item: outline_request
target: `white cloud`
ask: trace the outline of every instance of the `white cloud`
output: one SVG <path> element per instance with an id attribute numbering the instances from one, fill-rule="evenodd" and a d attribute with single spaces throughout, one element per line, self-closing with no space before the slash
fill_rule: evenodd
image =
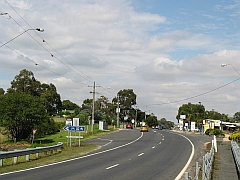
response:
<path id="1" fill-rule="evenodd" d="M 13 1 L 8 1 L 24 19 L 21 19 L 6 3 L 2 3 L 1 11 L 7 11 L 13 19 L 0 18 L 1 28 L 0 42 L 6 42 L 23 31 L 21 27 L 25 29 L 31 28 L 23 21 L 25 20 L 34 28 L 45 28 L 43 33 L 32 31 L 24 34 L 7 45 L 16 51 L 4 47 L 0 47 L 1 61 L 0 74 L 2 71 L 0 82 L 7 90 L 6 79 L 10 81 L 23 69 L 32 70 L 36 78 L 42 82 L 55 84 L 63 99 L 68 99 L 80 105 L 84 99 L 91 98 L 90 87 L 94 80 L 103 87 L 111 87 L 110 93 L 100 87 L 96 89 L 111 99 L 119 90 L 133 88 L 137 96 L 137 101 L 143 110 L 147 108 L 160 117 L 165 117 L 170 120 L 174 120 L 179 106 L 188 102 L 202 102 L 209 110 L 215 109 L 222 113 L 235 113 L 237 109 L 239 83 L 237 82 L 209 93 L 203 94 L 221 86 L 239 77 L 232 67 L 219 67 L 223 63 L 231 64 L 235 67 L 240 67 L 238 60 L 240 53 L 236 45 L 219 33 L 216 37 L 215 30 L 226 25 L 223 20 L 211 11 L 199 15 L 199 11 L 192 15 L 194 10 L 186 12 L 192 20 L 181 22 L 182 14 L 177 11 L 166 12 L 162 10 L 146 11 L 133 7 L 132 1 L 121 0 L 111 1 L 94 0 L 88 1 L 50 1 L 22 0 L 17 2 Z M 238 24 L 233 27 L 228 25 L 232 32 L 226 34 L 234 40 L 238 38 Z M 208 21 L 200 21 L 195 15 L 204 16 Z M 11 76 L 6 74 L 6 68 L 11 72 Z M 228 17 L 222 16 L 227 23 Z M 233 102 L 233 106 L 226 105 Z M 179 3 L 179 9 L 183 11 Z M 14 23 L 15 19 L 19 24 Z"/>

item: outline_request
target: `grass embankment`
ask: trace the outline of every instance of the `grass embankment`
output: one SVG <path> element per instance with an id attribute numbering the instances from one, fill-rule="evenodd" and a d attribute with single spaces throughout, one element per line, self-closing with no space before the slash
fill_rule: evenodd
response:
<path id="1" fill-rule="evenodd" d="M 49 146 L 57 144 L 59 142 L 63 142 L 64 146 L 64 148 L 54 153 L 39 153 L 39 155 L 38 159 L 37 159 L 35 154 L 30 155 L 30 161 L 26 161 L 26 157 L 24 156 L 18 157 L 18 163 L 16 164 L 13 163 L 13 158 L 4 159 L 3 161 L 3 165 L 0 169 L 0 173 L 10 172 L 11 171 L 15 171 L 28 168 L 44 165 L 56 162 L 65 160 L 84 155 L 100 147 L 97 146 L 92 144 L 88 144 L 84 143 L 84 141 L 98 137 L 106 134 L 115 130 L 112 126 L 108 127 L 109 131 L 102 131 L 97 128 L 99 127 L 95 125 L 94 132 L 94 133 L 87 131 L 91 128 L 86 126 L 85 125 L 86 131 L 84 132 L 78 133 L 72 132 L 71 135 L 74 136 L 83 136 L 83 139 L 80 140 L 80 147 L 78 141 L 79 140 L 72 139 L 71 147 L 69 141 L 65 136 L 69 136 L 69 132 L 62 130 L 59 132 L 55 134 L 46 136 L 47 137 L 35 139 L 33 144 L 26 144 L 26 142 L 16 143 L 18 144 L 11 143 L 7 143 L 1 144 L 3 148 L 3 146 L 14 147 L 14 145 L 19 148 L 22 143 L 24 146 L 24 148 L 31 147 L 36 147 Z"/>

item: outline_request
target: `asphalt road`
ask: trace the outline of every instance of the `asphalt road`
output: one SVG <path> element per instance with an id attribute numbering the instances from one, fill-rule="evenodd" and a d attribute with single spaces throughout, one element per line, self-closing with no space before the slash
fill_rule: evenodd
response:
<path id="1" fill-rule="evenodd" d="M 87 155 L 70 160 L 57 163 L 42 167 L 34 168 L 29 170 L 0 175 L 0 179 L 9 180 L 7 179 L 22 180 L 60 179 L 74 180 L 78 179 L 85 180 L 96 180 L 94 179 L 102 180 L 102 179 L 106 180 L 110 179 L 119 180 L 137 179 L 141 180 L 152 179 L 150 180 L 161 179 L 165 180 L 170 179 L 172 180 L 176 178 L 186 165 L 192 152 L 192 145 L 188 140 L 180 134 L 174 133 L 170 131 L 149 129 L 149 132 L 140 133 L 138 129 L 130 129 L 128 130 L 121 130 L 117 132 L 109 134 L 101 138 L 90 141 L 87 143 L 94 143 L 102 146 L 101 148 Z"/>

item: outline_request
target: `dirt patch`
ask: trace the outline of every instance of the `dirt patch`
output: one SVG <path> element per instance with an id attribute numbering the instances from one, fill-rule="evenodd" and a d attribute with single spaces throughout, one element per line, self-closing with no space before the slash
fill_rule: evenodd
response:
<path id="1" fill-rule="evenodd" d="M 15 144 L 1 144 L 0 146 L 0 150 L 5 151 L 9 151 L 15 149 L 24 149 L 30 146 L 30 144 L 28 143 L 17 143 Z"/>

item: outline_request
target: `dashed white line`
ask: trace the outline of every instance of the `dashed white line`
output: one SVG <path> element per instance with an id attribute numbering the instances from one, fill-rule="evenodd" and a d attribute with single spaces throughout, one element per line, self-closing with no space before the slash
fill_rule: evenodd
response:
<path id="1" fill-rule="evenodd" d="M 142 153 L 137 156 L 141 156 L 145 153 Z"/>
<path id="2" fill-rule="evenodd" d="M 115 167 L 119 166 L 119 164 L 115 164 L 115 165 L 110 166 L 106 168 L 107 170 Z"/>
<path id="3" fill-rule="evenodd" d="M 155 146 L 151 147 L 154 148 L 155 148 Z"/>

